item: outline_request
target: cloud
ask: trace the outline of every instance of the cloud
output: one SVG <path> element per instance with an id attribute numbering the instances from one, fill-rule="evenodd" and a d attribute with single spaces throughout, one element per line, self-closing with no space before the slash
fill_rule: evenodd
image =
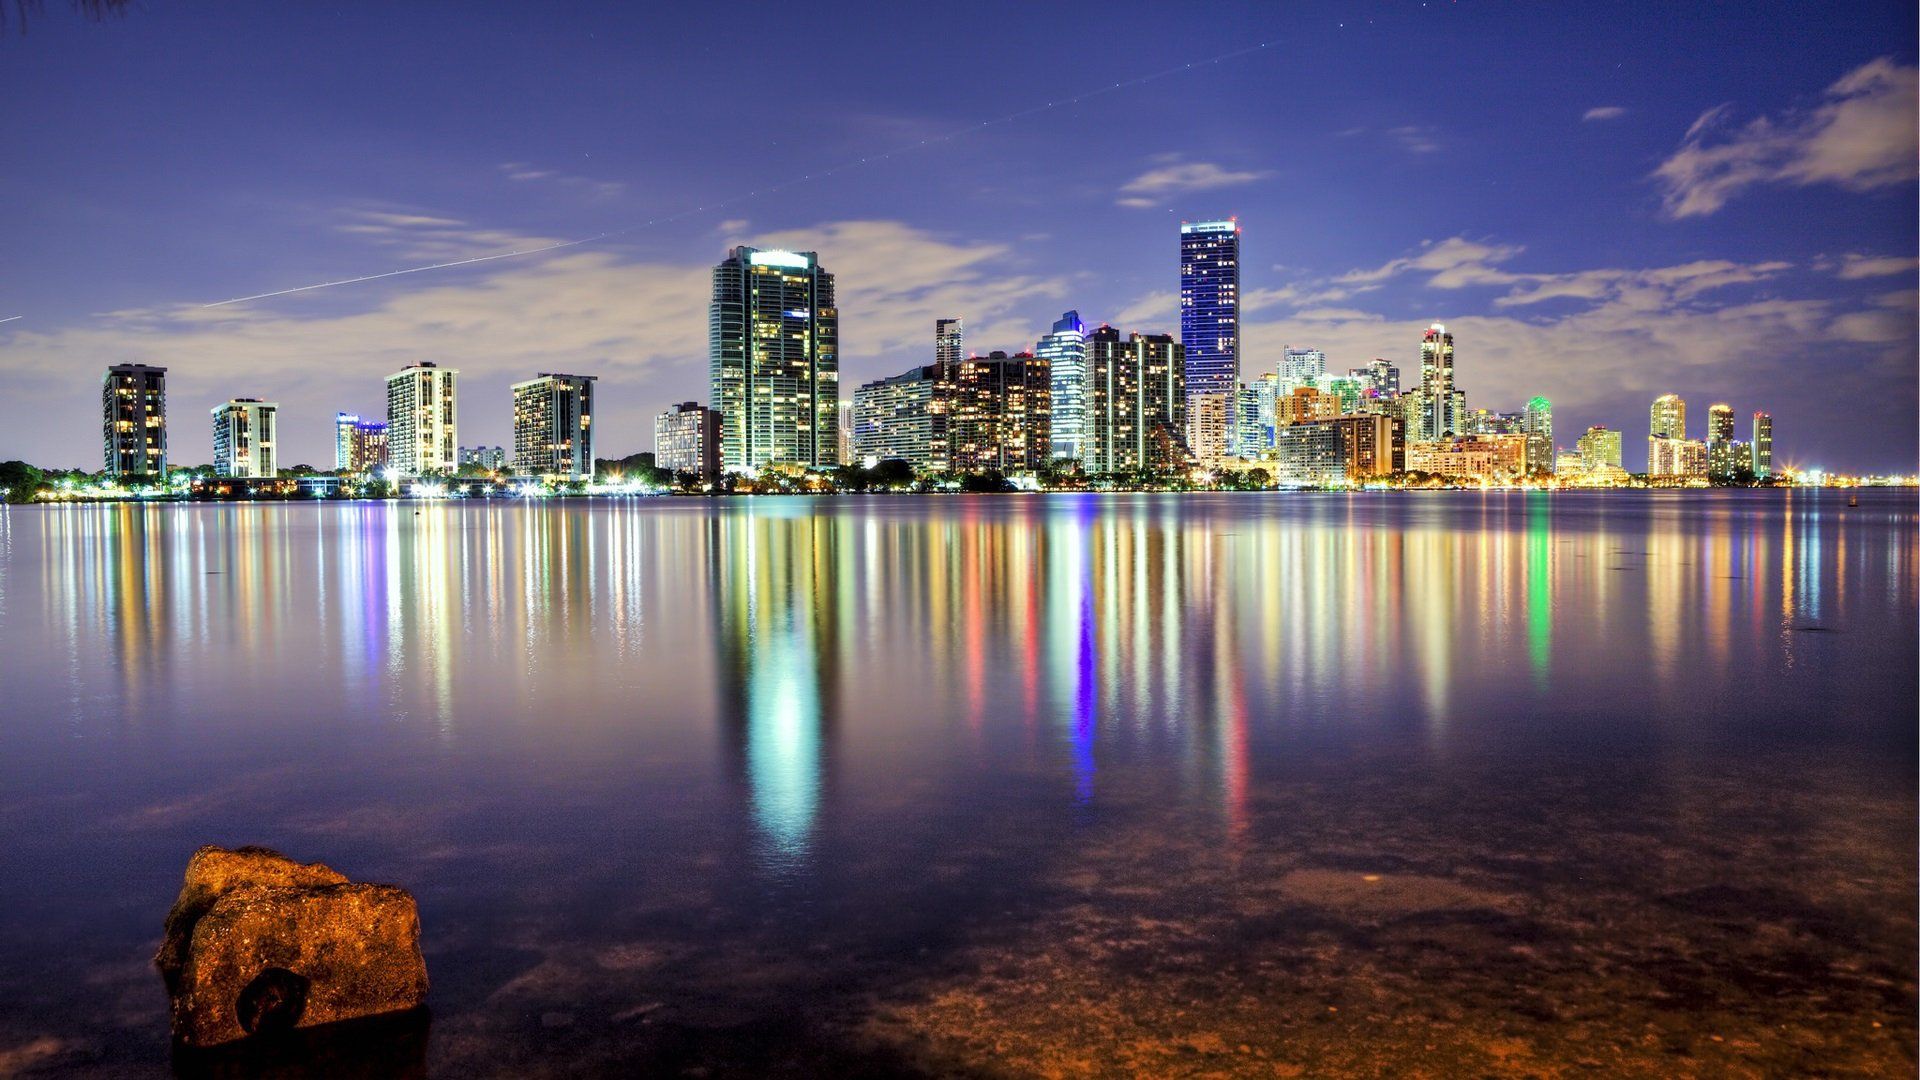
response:
<path id="1" fill-rule="evenodd" d="M 556 240 L 503 230 L 477 227 L 461 219 L 394 209 L 360 207 L 341 210 L 332 231 L 358 238 L 408 260 L 435 261 L 459 259 L 550 244 Z"/>
<path id="2" fill-rule="evenodd" d="M 1702 114 L 1688 130 L 1679 148 L 1652 173 L 1662 188 L 1665 214 L 1675 219 L 1712 214 L 1744 190 L 1763 183 L 1802 186 L 1828 183 L 1849 191 L 1865 191 L 1912 181 L 1916 174 L 1916 94 L 1920 89 L 1916 68 L 1883 57 L 1857 68 L 1828 87 L 1818 105 L 1734 125 L 1731 105 L 1721 105 Z"/>
<path id="3" fill-rule="evenodd" d="M 1620 106 L 1598 106 L 1585 111 L 1582 116 L 1582 122 L 1610 121 L 1624 117 L 1628 110 Z"/>
<path id="4" fill-rule="evenodd" d="M 1186 162 L 1168 161 L 1168 155 L 1159 155 L 1156 160 L 1163 162 L 1129 181 L 1119 189 L 1118 205 L 1137 208 L 1147 208 L 1162 204 L 1173 196 L 1188 192 L 1211 190 L 1254 182 L 1269 176 L 1269 171 L 1231 170 L 1210 162 Z"/>
<path id="5" fill-rule="evenodd" d="M 1407 125 L 1387 129 L 1386 134 L 1400 145 L 1406 152 L 1417 154 L 1428 154 L 1438 152 L 1441 148 L 1436 127 L 1423 125 Z"/>
<path id="6" fill-rule="evenodd" d="M 1856 280 L 1875 277 L 1913 274 L 1920 265 L 1920 259 L 1908 256 L 1872 256 L 1849 252 L 1836 264 L 1829 260 L 1822 263 L 1820 268 L 1832 270 L 1836 276 L 1844 280 Z"/>
<path id="7" fill-rule="evenodd" d="M 1424 271 L 1433 274 L 1428 283 L 1437 287 L 1454 288 L 1471 284 L 1502 283 L 1515 280 L 1514 276 L 1495 269 L 1496 264 L 1508 261 L 1524 249 L 1519 246 L 1490 244 L 1454 237 L 1437 243 L 1424 241 L 1420 252 L 1391 260 L 1377 268 L 1350 271 L 1335 278 L 1336 282 L 1349 285 L 1375 283 L 1406 273 Z"/>
<path id="8" fill-rule="evenodd" d="M 566 173 L 555 169 L 538 167 L 524 162 L 505 162 L 496 167 L 507 180 L 521 183 L 544 182 L 562 186 L 595 198 L 610 198 L 625 193 L 625 184 L 615 181 L 600 180 Z"/>
<path id="9" fill-rule="evenodd" d="M 1179 307 L 1178 295 L 1174 291 L 1166 290 L 1149 293 L 1122 307 L 1112 316 L 1112 324 L 1124 332 L 1138 331 L 1144 333 L 1161 332 L 1174 325 Z"/>

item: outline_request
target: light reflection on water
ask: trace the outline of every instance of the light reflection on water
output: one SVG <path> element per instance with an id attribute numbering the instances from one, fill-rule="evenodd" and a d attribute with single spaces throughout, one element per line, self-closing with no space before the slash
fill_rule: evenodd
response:
<path id="1" fill-rule="evenodd" d="M 1854 511 L 1836 494 L 1785 492 L 1700 495 L 1110 496 L 211 506 L 65 506 L 0 512 L 0 645 L 10 658 L 4 806 L 44 830 L 0 860 L 0 875 L 50 874 L 27 896 L 0 894 L 15 910 L 83 921 L 106 942 L 143 941 L 192 845 L 270 839 L 309 857 L 430 876 L 442 851 L 486 861 L 506 905 L 541 867 L 580 859 L 612 878 L 657 872 L 732 890 L 843 888 L 856 865 L 880 906 L 916 903 L 928 854 L 1001 836 L 1059 858 L 1150 790 L 1189 842 L 1253 854 L 1278 842 L 1262 810 L 1278 783 L 1331 746 L 1435 773 L 1514 748 L 1651 763 L 1686 784 L 1678 747 L 1815 735 L 1824 748 L 1911 757 L 1917 557 L 1912 496 L 1869 492 Z M 408 824 L 374 835 L 301 823 L 377 810 Z M 139 882 L 141 904 L 97 903 L 119 878 Z M 78 851 L 105 843 L 110 865 L 62 865 Z M 565 876 L 541 884 L 542 903 L 572 903 Z M 479 855 L 504 832 L 524 846 L 514 855 Z"/>

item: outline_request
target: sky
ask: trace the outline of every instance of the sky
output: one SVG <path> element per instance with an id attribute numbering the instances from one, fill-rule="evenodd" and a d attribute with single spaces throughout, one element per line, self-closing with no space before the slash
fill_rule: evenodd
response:
<path id="1" fill-rule="evenodd" d="M 1670 391 L 1687 399 L 1689 435 L 1702 438 L 1709 403 L 1773 414 L 1777 462 L 1847 471 L 1912 471 L 1916 464 L 1916 23 L 1913 3 L 1493 3 L 677 5 L 460 2 L 248 4 L 144 0 L 122 17 L 93 23 L 53 0 L 41 17 L 0 37 L 0 284 L 0 459 L 99 469 L 98 381 L 107 363 L 167 365 L 172 461 L 211 459 L 209 408 L 236 395 L 279 401 L 283 460 L 330 467 L 334 412 L 384 413 L 384 375 L 419 360 L 461 370 L 460 442 L 511 445 L 509 384 L 546 370 L 598 375 L 600 457 L 652 449 L 653 416 L 672 402 L 707 399 L 706 318 L 710 268 L 735 244 L 815 250 L 838 282 L 843 389 L 931 361 L 935 318 L 963 316 L 971 350 L 1028 348 L 1065 309 L 1128 331 L 1176 332 L 1178 222 L 1232 216 L 1243 226 L 1243 379 L 1271 370 L 1285 346 L 1322 347 L 1336 370 L 1387 357 L 1411 379 L 1426 325 L 1448 325 L 1468 407 L 1515 410 L 1536 393 L 1552 399 L 1562 447 L 1593 423 L 1624 431 L 1629 469 L 1642 466 L 1651 400 Z M 213 307 L 232 298 L 598 237 L 572 246 Z"/>

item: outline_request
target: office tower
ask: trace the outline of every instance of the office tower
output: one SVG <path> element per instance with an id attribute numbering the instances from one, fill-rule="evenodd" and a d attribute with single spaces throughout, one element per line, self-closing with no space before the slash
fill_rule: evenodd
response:
<path id="1" fill-rule="evenodd" d="M 1232 401 L 1240 381 L 1239 338 L 1240 228 L 1234 220 L 1182 223 L 1180 230 L 1180 341 L 1184 354 L 1185 418 L 1190 425 L 1191 444 L 1186 448 L 1203 461 L 1224 457 L 1231 442 Z M 1203 406 L 1198 404 L 1203 397 L 1210 402 Z"/>
<path id="2" fill-rule="evenodd" d="M 1424 334 L 1421 346 L 1421 382 L 1416 392 L 1416 414 L 1408 437 L 1410 441 L 1430 441 L 1448 438 L 1461 432 L 1462 395 L 1454 386 L 1454 340 L 1441 323 L 1433 323 Z"/>
<path id="3" fill-rule="evenodd" d="M 1728 480 L 1750 462 L 1736 459 L 1735 421 L 1734 412 L 1728 403 L 1716 403 L 1709 406 L 1706 439 L 1708 458 L 1708 476 L 1718 480 Z"/>
<path id="4" fill-rule="evenodd" d="M 1752 470 L 1755 477 L 1766 477 L 1772 475 L 1773 455 L 1773 441 L 1772 420 L 1771 415 L 1763 411 L 1756 411 L 1752 416 L 1751 461 Z"/>
<path id="5" fill-rule="evenodd" d="M 969 357 L 954 367 L 952 401 L 947 427 L 949 468 L 964 472 L 998 470 L 1003 473 L 1035 471 L 1045 467 L 1051 456 L 1051 376 L 1047 362 L 1028 352 L 1012 355 L 997 351 L 985 357 Z"/>
<path id="6" fill-rule="evenodd" d="M 946 471 L 949 461 L 948 425 L 953 385 L 953 368 L 936 364 L 915 367 L 901 374 L 863 384 L 854 392 L 854 455 L 858 461 L 899 459 L 923 471 Z"/>
<path id="7" fill-rule="evenodd" d="M 1278 368 L 1278 373 L 1284 389 L 1289 390 L 1301 386 L 1316 385 L 1325 373 L 1325 353 L 1318 349 L 1289 347 L 1284 350 Z"/>
<path id="8" fill-rule="evenodd" d="M 1400 370 L 1384 359 L 1376 358 L 1363 368 L 1353 368 L 1348 371 L 1349 376 L 1360 381 L 1365 389 L 1378 397 L 1390 397 L 1400 394 Z"/>
<path id="9" fill-rule="evenodd" d="M 1651 407 L 1650 420 L 1650 438 L 1685 439 L 1686 415 L 1685 403 L 1678 395 L 1666 394 L 1656 399 Z"/>
<path id="10" fill-rule="evenodd" d="M 595 377 L 542 372 L 536 378 L 513 384 L 514 468 L 522 475 L 546 477 L 568 481 L 583 481 L 593 479 L 595 446 L 593 422 Z"/>
<path id="11" fill-rule="evenodd" d="M 1525 469 L 1529 475 L 1553 473 L 1555 468 L 1552 408 L 1550 401 L 1542 396 L 1535 396 L 1526 403 L 1522 421 L 1522 431 L 1525 436 Z"/>
<path id="12" fill-rule="evenodd" d="M 721 458 L 725 470 L 755 470 L 772 463 L 830 466 L 837 451 L 838 376 L 838 338 L 833 275 L 821 267 L 816 253 L 758 249 L 736 246 L 714 270 L 709 315 L 710 405 L 722 415 Z"/>
<path id="13" fill-rule="evenodd" d="M 1034 353 L 1049 364 L 1052 381 L 1052 453 L 1054 457 L 1079 460 L 1084 456 L 1086 328 L 1076 311 L 1067 311 L 1053 324 L 1050 332 L 1039 340 Z"/>
<path id="14" fill-rule="evenodd" d="M 508 454 L 503 446 L 476 446 L 460 447 L 457 456 L 458 467 L 462 469 L 475 468 L 496 473 L 504 471 L 508 464 Z"/>
<path id="15" fill-rule="evenodd" d="M 965 357 L 962 320 L 960 317 L 936 320 L 935 364 L 957 364 Z"/>
<path id="16" fill-rule="evenodd" d="M 166 368 L 141 364 L 120 364 L 108 367 L 102 385 L 104 469 L 108 476 L 117 481 L 139 480 L 152 483 L 165 482 L 167 470 L 167 448 L 165 384 Z"/>
<path id="17" fill-rule="evenodd" d="M 1182 467 L 1187 463 L 1185 369 L 1183 347 L 1168 335 L 1130 334 L 1122 340 L 1119 331 L 1105 324 L 1086 335 L 1085 467 L 1093 474 Z"/>
<path id="18" fill-rule="evenodd" d="M 387 425 L 382 422 L 364 420 L 356 414 L 337 413 L 335 439 L 335 471 L 346 475 L 365 474 L 386 466 L 388 462 L 387 447 Z"/>
<path id="19" fill-rule="evenodd" d="M 388 454 L 390 465 L 398 474 L 409 477 L 436 474 L 449 474 L 457 470 L 457 370 L 441 368 L 430 362 L 417 363 L 387 377 Z"/>
<path id="20" fill-rule="evenodd" d="M 1597 425 L 1589 428 L 1576 442 L 1576 448 L 1586 471 L 1598 471 L 1606 467 L 1622 469 L 1622 441 L 1620 432 L 1610 430 L 1603 426 Z"/>
<path id="21" fill-rule="evenodd" d="M 840 465 L 851 465 L 854 461 L 853 443 L 854 421 L 854 407 L 851 399 L 843 397 L 838 402 L 836 409 L 836 462 Z"/>
<path id="22" fill-rule="evenodd" d="M 677 404 L 656 416 L 654 439 L 655 467 L 674 473 L 691 473 L 704 482 L 719 477 L 721 470 L 721 420 L 719 412 L 695 402 L 690 401 Z"/>
<path id="23" fill-rule="evenodd" d="M 217 476 L 233 478 L 272 478 L 277 476 L 276 431 L 277 404 L 250 398 L 236 398 L 212 409 L 214 471 Z"/>

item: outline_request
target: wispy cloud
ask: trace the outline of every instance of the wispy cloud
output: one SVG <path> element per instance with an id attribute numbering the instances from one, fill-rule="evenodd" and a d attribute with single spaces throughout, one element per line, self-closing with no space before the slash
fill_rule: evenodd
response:
<path id="1" fill-rule="evenodd" d="M 1428 125 L 1404 125 L 1385 130 L 1385 134 L 1395 141 L 1400 147 L 1410 153 L 1423 155 L 1437 152 L 1442 148 L 1438 138 L 1438 129 Z"/>
<path id="2" fill-rule="evenodd" d="M 1622 106 L 1599 106 L 1586 110 L 1582 116 L 1582 122 L 1593 122 L 1614 120 L 1624 117 L 1628 110 Z"/>
<path id="3" fill-rule="evenodd" d="M 1745 189 L 1762 184 L 1808 185 L 1831 184 L 1850 191 L 1863 191 L 1912 181 L 1917 173 L 1916 94 L 1920 87 L 1915 67 L 1882 57 L 1855 69 L 1828 87 L 1818 105 L 1736 125 L 1731 104 L 1708 110 L 1689 128 L 1679 148 L 1651 174 L 1664 189 L 1664 211 L 1674 219 L 1712 214 Z"/>
<path id="4" fill-rule="evenodd" d="M 1211 162 L 1189 162 L 1169 161 L 1148 170 L 1124 184 L 1119 190 L 1118 205 L 1137 208 L 1147 208 L 1162 204 L 1174 196 L 1189 192 L 1211 190 L 1255 182 L 1271 174 L 1266 171 L 1229 169 Z"/>
<path id="5" fill-rule="evenodd" d="M 1818 269 L 1829 271 L 1842 280 L 1854 280 L 1897 275 L 1912 275 L 1920 266 L 1920 259 L 1910 256 L 1879 256 L 1856 253 L 1848 253 L 1838 259 L 1824 258 L 1815 264 Z"/>
<path id="6" fill-rule="evenodd" d="M 498 169 L 506 179 L 520 183 L 531 183 L 542 182 L 561 186 L 595 198 L 612 198 L 625 192 L 625 185 L 617 181 L 600 180 L 568 173 L 556 169 L 540 167 L 524 162 L 507 162 L 499 165 Z"/>
<path id="7" fill-rule="evenodd" d="M 556 242 L 551 239 L 501 229 L 476 226 L 461 219 L 400 209 L 358 207 L 339 211 L 333 231 L 358 238 L 410 260 L 449 260 L 540 246 Z"/>

